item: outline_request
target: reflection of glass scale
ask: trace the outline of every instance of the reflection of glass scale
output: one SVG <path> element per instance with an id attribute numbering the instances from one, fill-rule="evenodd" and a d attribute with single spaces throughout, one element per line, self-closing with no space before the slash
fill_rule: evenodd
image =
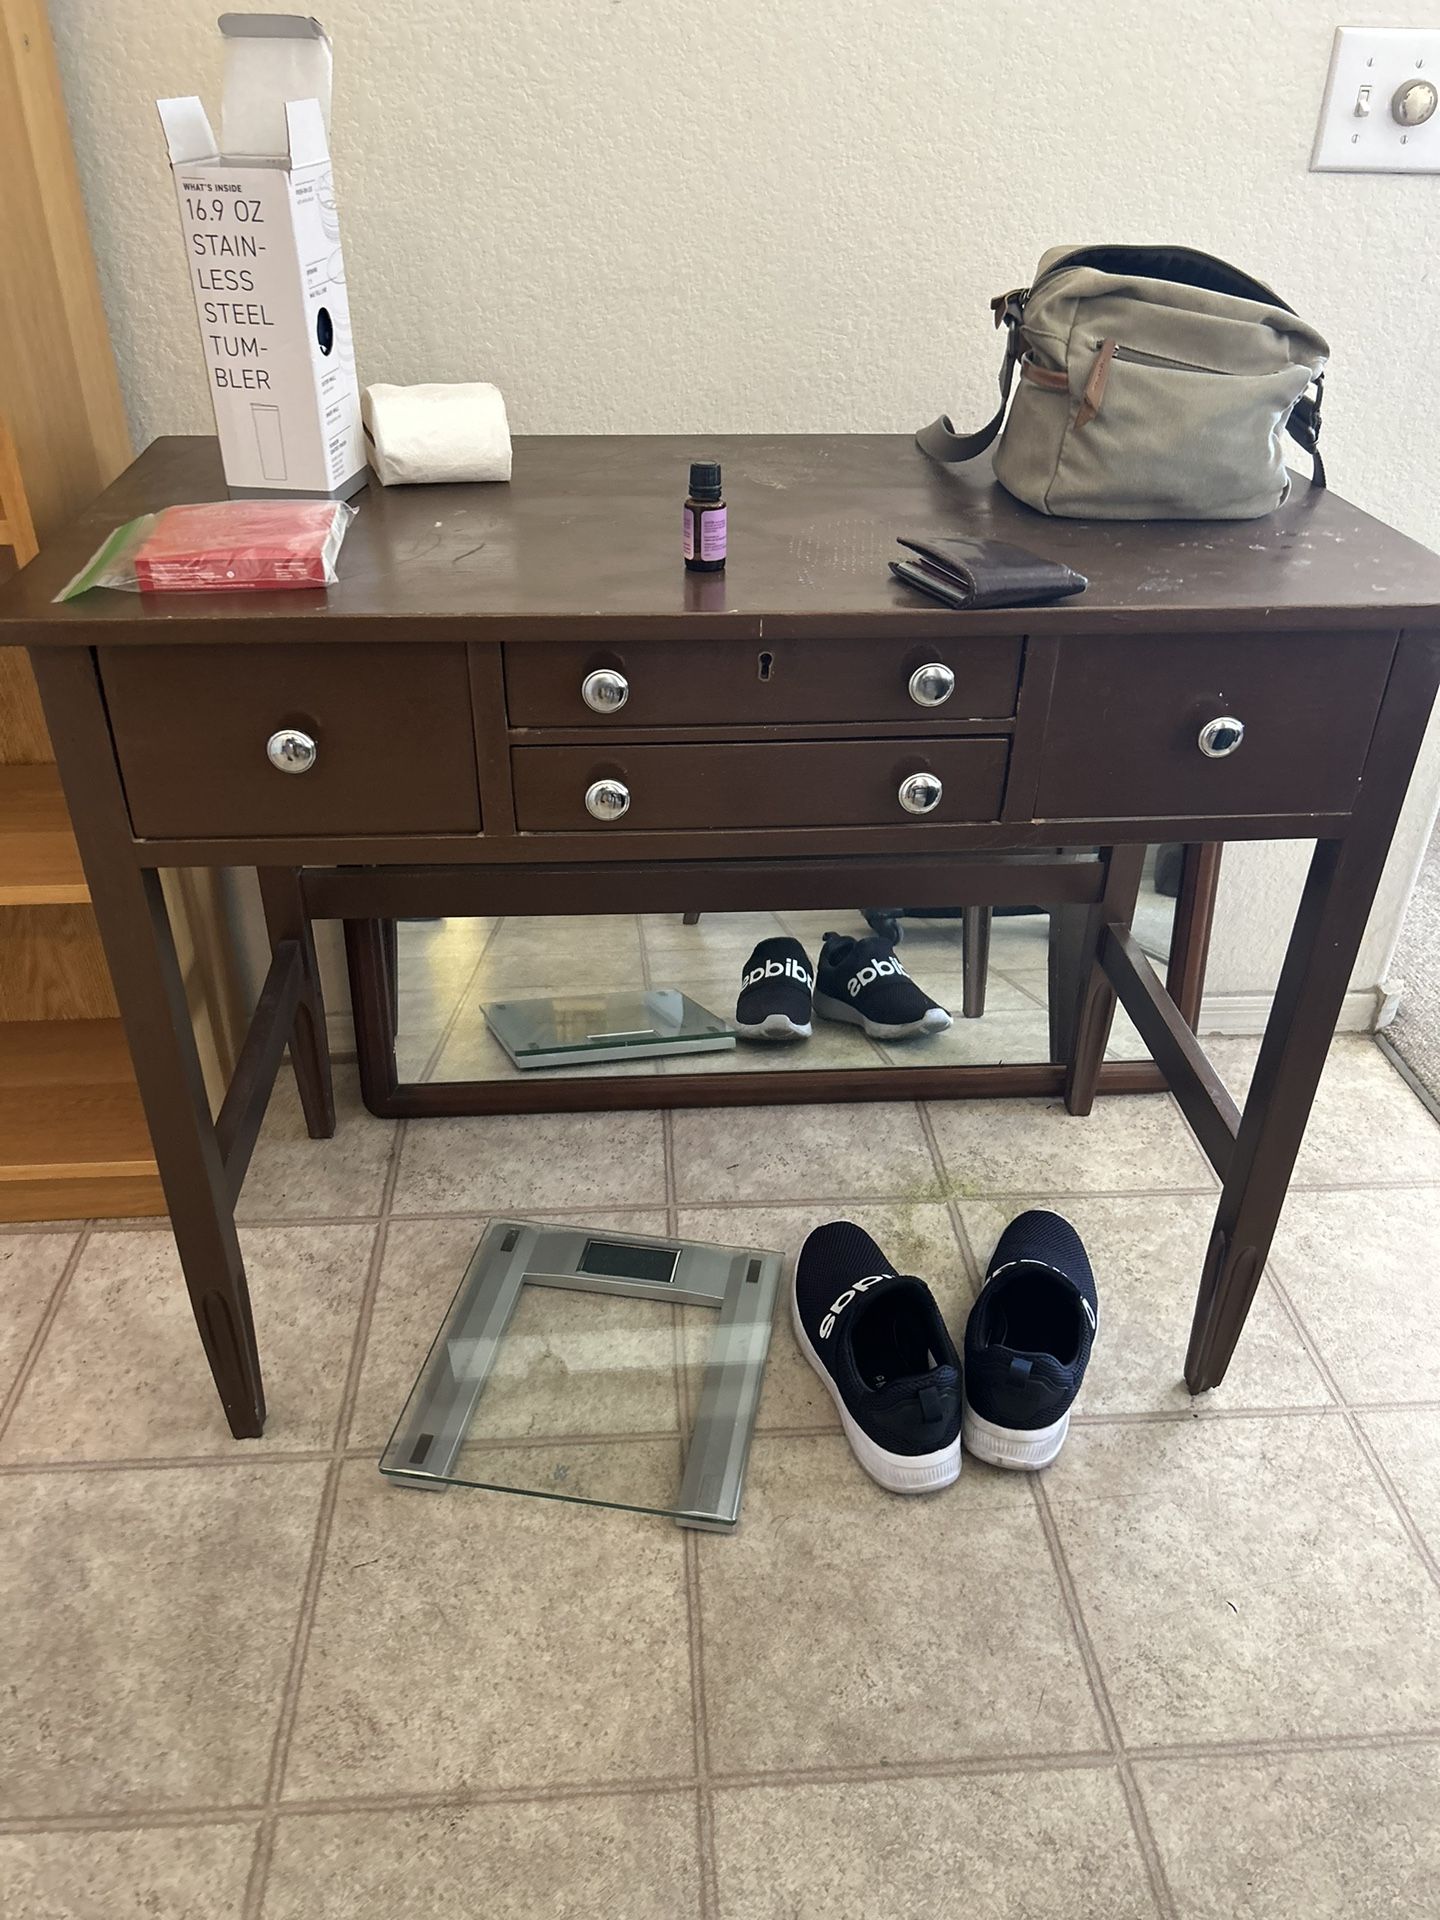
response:
<path id="1" fill-rule="evenodd" d="M 654 988 L 602 994 L 579 994 L 486 1004 L 482 1009 L 490 1029 L 517 1067 L 528 1069 L 735 1049 L 735 1030 L 675 988 Z"/>
<path id="2" fill-rule="evenodd" d="M 738 1519 L 743 1477 L 758 1404 L 783 1256 L 775 1252 L 651 1237 L 596 1234 L 582 1228 L 501 1219 L 492 1221 L 481 1239 L 381 1460 L 380 1471 L 398 1484 L 437 1490 L 455 1483 L 669 1514 L 681 1525 L 708 1530 L 728 1530 Z M 485 1478 L 500 1457 L 482 1447 L 466 1451 L 466 1440 L 525 1287 L 551 1288 L 712 1309 L 716 1311 L 678 1490 L 661 1498 L 639 1478 L 612 1480 L 601 1490 L 587 1490 L 583 1481 L 566 1489 L 549 1464 L 517 1444 L 507 1458 L 504 1477 Z M 518 1474 L 512 1462 L 517 1452 L 527 1460 Z M 623 1457 L 625 1442 L 617 1438 L 611 1452 Z"/>

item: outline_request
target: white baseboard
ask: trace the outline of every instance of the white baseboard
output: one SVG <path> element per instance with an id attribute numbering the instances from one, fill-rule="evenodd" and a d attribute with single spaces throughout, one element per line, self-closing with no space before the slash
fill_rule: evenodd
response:
<path id="1" fill-rule="evenodd" d="M 1273 998 L 1266 993 L 1206 995 L 1203 1000 L 1198 1030 L 1201 1034 L 1244 1035 L 1264 1033 Z M 1346 995 L 1336 1027 L 1336 1032 L 1370 1032 L 1375 1030 L 1386 1002 L 1386 991 L 1381 988 L 1350 990 Z"/>

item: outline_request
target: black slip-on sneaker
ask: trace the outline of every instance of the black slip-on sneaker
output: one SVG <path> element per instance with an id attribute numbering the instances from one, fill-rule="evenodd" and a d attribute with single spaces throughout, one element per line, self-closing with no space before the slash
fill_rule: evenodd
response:
<path id="1" fill-rule="evenodd" d="M 810 1232 L 796 1261 L 792 1286 L 792 1317 L 798 1345 L 832 1395 L 847 1438 L 861 1465 L 881 1486 L 898 1493 L 930 1492 L 954 1483 L 961 1470 L 961 1388 L 959 1356 L 929 1288 L 917 1277 L 896 1275 L 875 1241 L 856 1224 L 837 1220 Z"/>
<path id="2" fill-rule="evenodd" d="M 792 1041 L 810 1037 L 812 1030 L 812 992 L 816 981 L 803 945 L 791 937 L 776 937 L 760 941 L 744 965 L 734 1024 L 741 1038 L 764 1041 Z"/>
<path id="3" fill-rule="evenodd" d="M 1078 1233 L 1062 1216 L 1046 1210 L 1031 1210 L 1017 1217 L 1004 1231 L 991 1259 L 984 1286 L 969 1316 L 964 1339 L 964 1446 L 977 1457 L 998 1466 L 1026 1470 L 1048 1466 L 1061 1450 L 1097 1332 L 1097 1295 L 1091 1267 Z"/>
<path id="4" fill-rule="evenodd" d="M 894 1040 L 941 1032 L 952 1026 L 951 1014 L 926 995 L 907 974 L 890 943 L 875 935 L 858 938 L 827 932 L 818 963 L 814 1002 L 815 1012 L 825 1019 L 859 1025 L 871 1039 Z"/>

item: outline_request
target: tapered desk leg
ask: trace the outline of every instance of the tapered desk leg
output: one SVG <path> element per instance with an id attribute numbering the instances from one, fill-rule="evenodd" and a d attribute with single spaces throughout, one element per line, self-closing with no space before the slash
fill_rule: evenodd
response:
<path id="1" fill-rule="evenodd" d="M 1186 1379 L 1192 1394 L 1208 1390 L 1223 1380 L 1265 1265 L 1383 863 L 1386 846 L 1322 840 L 1317 844 L 1223 1187 L 1199 1289 L 1186 1364 Z"/>
<path id="2" fill-rule="evenodd" d="M 272 950 L 282 941 L 295 941 L 301 950 L 305 980 L 290 1034 L 290 1056 L 309 1135 L 313 1138 L 330 1138 L 335 1132 L 336 1120 L 330 1057 L 318 961 L 314 945 L 312 924 L 304 905 L 299 869 L 260 869 L 257 876 Z"/>
<path id="3" fill-rule="evenodd" d="M 1406 792 L 1406 772 L 1414 763 L 1429 717 L 1438 634 L 1401 635 L 1346 839 L 1317 842 L 1222 1191 L 1195 1308 L 1185 1372 L 1191 1393 L 1206 1391 L 1223 1380 L 1267 1259 L 1295 1160 Z"/>
<path id="4" fill-rule="evenodd" d="M 230 1429 L 237 1438 L 258 1437 L 264 1429 L 265 1403 L 248 1290 L 228 1190 L 158 872 L 138 867 L 94 664 L 88 650 L 47 649 L 34 660 L 93 905 L 129 1047 L 191 1305 Z"/>
<path id="5" fill-rule="evenodd" d="M 1078 996 L 1067 1038 L 1065 1104 L 1072 1116 L 1091 1113 L 1116 1005 L 1115 991 L 1099 962 L 1100 943 L 1107 924 L 1130 924 L 1137 899 L 1146 850 L 1142 843 L 1100 849 L 1100 857 L 1105 866 L 1105 881 L 1100 899 L 1084 910 L 1084 923 L 1071 932 L 1079 974 Z"/>

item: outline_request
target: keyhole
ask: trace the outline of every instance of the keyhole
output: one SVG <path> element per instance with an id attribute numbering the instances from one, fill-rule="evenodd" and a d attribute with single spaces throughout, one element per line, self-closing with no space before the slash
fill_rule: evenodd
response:
<path id="1" fill-rule="evenodd" d="M 762 651 L 758 658 L 758 677 L 762 682 L 767 681 L 771 678 L 773 663 L 773 655 L 768 651 Z"/>

